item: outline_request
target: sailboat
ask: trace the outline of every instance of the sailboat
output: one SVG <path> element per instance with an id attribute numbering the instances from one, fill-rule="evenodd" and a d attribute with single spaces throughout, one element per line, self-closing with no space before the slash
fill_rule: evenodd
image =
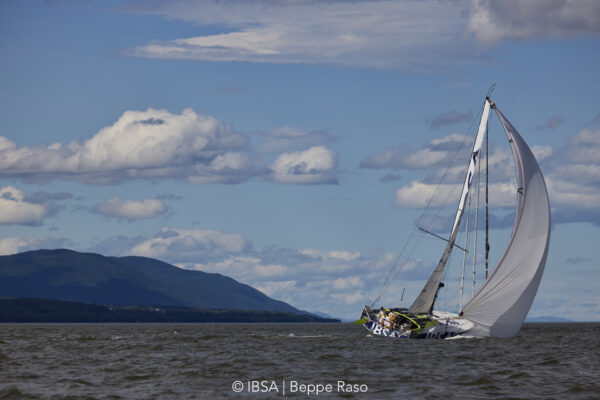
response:
<path id="1" fill-rule="evenodd" d="M 417 297 L 409 308 L 374 308 L 365 306 L 358 321 L 373 335 L 403 338 L 432 339 L 443 339 L 460 336 L 509 338 L 515 336 L 520 330 L 535 297 L 543 272 L 548 252 L 550 237 L 550 207 L 546 185 L 538 163 L 531 150 L 516 129 L 500 111 L 488 95 L 485 100 L 479 126 L 472 150 L 454 220 L 447 244 L 436 267 Z M 508 138 L 516 166 L 516 209 L 512 234 L 498 262 L 482 285 L 458 313 L 438 311 L 435 306 L 439 291 L 444 285 L 442 278 L 449 258 L 455 247 L 458 232 L 472 186 L 473 179 L 479 162 L 491 110 L 495 111 Z"/>

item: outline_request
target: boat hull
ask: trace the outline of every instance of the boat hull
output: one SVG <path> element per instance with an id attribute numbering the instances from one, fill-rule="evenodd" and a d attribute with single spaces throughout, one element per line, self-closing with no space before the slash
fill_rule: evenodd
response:
<path id="1" fill-rule="evenodd" d="M 390 326 L 381 325 L 377 320 L 376 314 L 366 306 L 362 315 L 366 319 L 363 325 L 373 336 L 379 336 L 403 339 L 444 339 L 467 334 L 475 326 L 471 321 L 461 318 L 456 314 L 452 313 L 437 311 L 430 315 L 424 315 L 408 313 L 406 309 L 387 309 L 388 314 L 392 314 L 401 322 Z"/>

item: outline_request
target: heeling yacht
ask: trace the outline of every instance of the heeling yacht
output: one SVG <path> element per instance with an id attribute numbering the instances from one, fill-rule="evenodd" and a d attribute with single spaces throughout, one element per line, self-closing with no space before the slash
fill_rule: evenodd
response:
<path id="1" fill-rule="evenodd" d="M 435 269 L 410 308 L 372 308 L 373 305 L 364 307 L 360 318 L 356 323 L 362 324 L 374 335 L 399 338 L 442 339 L 459 335 L 483 337 L 490 336 L 506 338 L 516 335 L 520 329 L 535 297 L 545 266 L 550 240 L 550 206 L 545 182 L 536 158 L 522 137 L 488 96 L 485 100 L 479 126 L 473 147 L 456 213 L 447 244 Z M 458 314 L 436 310 L 435 305 L 439 290 L 444 286 L 442 279 L 447 262 L 454 248 L 459 246 L 455 243 L 466 205 L 472 190 L 471 184 L 480 160 L 481 151 L 486 133 L 491 110 L 495 111 L 508 138 L 516 166 L 517 183 L 516 194 L 516 211 L 512 233 L 505 249 L 498 262 L 482 285 Z M 486 256 L 489 249 L 486 238 Z"/>

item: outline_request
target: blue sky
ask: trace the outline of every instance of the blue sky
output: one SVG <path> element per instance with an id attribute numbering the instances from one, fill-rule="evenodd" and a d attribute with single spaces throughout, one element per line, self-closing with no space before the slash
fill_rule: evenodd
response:
<path id="1" fill-rule="evenodd" d="M 5 1 L 0 4 L 0 180 L 0 254 L 10 254 L 31 249 L 65 247 L 108 255 L 148 255 L 183 267 L 225 274 L 300 308 L 352 319 L 365 304 L 370 304 L 413 229 L 435 184 L 469 131 L 490 86 L 495 83 L 494 100 L 537 154 L 549 187 L 553 218 L 552 240 L 546 270 L 530 316 L 554 315 L 581 320 L 600 320 L 598 240 L 600 236 L 600 109 L 598 104 L 600 57 L 600 6 L 595 2 L 502 1 L 269 1 L 62 1 Z M 494 220 L 501 222 L 492 232 L 492 259 L 504 248 L 512 221 L 511 155 L 496 120 L 490 126 Z M 406 287 L 405 305 L 415 297 L 443 249 L 443 242 L 422 237 L 420 253 L 401 265 L 397 280 L 383 298 L 389 304 L 399 304 L 401 289 Z M 452 194 L 432 226 L 443 236 L 458 195 Z M 451 171 L 447 189 L 455 190 L 464 166 L 461 160 Z M 439 304 L 456 312 L 455 290 L 449 287 Z M 450 267 L 450 279 L 460 267 Z"/>

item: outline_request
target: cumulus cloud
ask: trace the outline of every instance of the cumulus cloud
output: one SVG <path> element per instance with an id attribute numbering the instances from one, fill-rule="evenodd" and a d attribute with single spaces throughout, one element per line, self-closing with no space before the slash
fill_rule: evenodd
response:
<path id="1" fill-rule="evenodd" d="M 367 256 L 357 252 L 341 251 L 322 251 L 314 249 L 305 249 L 297 250 L 269 247 L 259 251 L 249 251 L 244 254 L 232 254 L 216 262 L 182 263 L 180 267 L 224 274 L 251 285 L 272 297 L 288 302 L 301 309 L 324 312 L 333 315 L 353 318 L 363 305 L 373 300 L 374 294 L 381 284 L 383 277 L 390 267 L 394 259 L 393 255 L 387 254 L 375 256 Z"/>
<path id="2" fill-rule="evenodd" d="M 451 230 L 455 216 L 450 214 L 453 212 L 449 212 L 444 217 L 443 215 L 426 213 L 415 219 L 414 223 L 417 227 L 425 229 L 430 232 L 436 232 L 443 236 L 448 234 Z M 514 210 L 511 211 L 503 215 L 499 213 L 498 214 L 491 212 L 489 214 L 489 229 L 500 229 L 511 228 L 514 223 Z M 470 232 L 476 229 L 481 231 L 485 229 L 485 218 L 479 218 L 479 226 L 477 227 L 474 220 L 470 220 L 469 227 Z M 428 234 L 423 232 L 423 236 Z"/>
<path id="3" fill-rule="evenodd" d="M 553 150 L 551 146 L 541 146 L 535 145 L 531 147 L 531 150 L 538 161 L 539 162 L 547 158 L 553 154 Z"/>
<path id="4" fill-rule="evenodd" d="M 585 222 L 600 226 L 600 210 L 598 206 L 600 202 L 600 131 L 585 129 L 569 137 L 568 141 L 543 159 L 543 166 L 547 169 L 546 180 L 552 207 L 553 223 Z"/>
<path id="5" fill-rule="evenodd" d="M 129 249 L 128 253 L 134 255 L 185 262 L 212 259 L 220 257 L 226 254 L 238 254 L 243 252 L 251 245 L 249 241 L 240 235 L 223 233 L 218 231 L 210 230 L 178 229 L 164 227 L 151 238 L 142 240 Z"/>
<path id="6" fill-rule="evenodd" d="M 423 208 L 428 205 L 432 207 L 437 207 L 456 204 L 460 195 L 462 188 L 462 184 L 430 184 L 419 181 L 412 181 L 411 183 L 396 190 L 395 197 L 395 204 L 400 207 Z M 508 207 L 516 205 L 516 185 L 509 183 L 497 183 L 489 185 L 489 197 L 491 206 L 502 207 Z"/>
<path id="7" fill-rule="evenodd" d="M 27 247 L 32 241 L 31 240 L 27 241 L 20 238 L 14 237 L 5 238 L 0 241 L 0 255 L 10 255 L 18 253 L 23 249 Z"/>
<path id="8" fill-rule="evenodd" d="M 112 183 L 129 179 L 154 179 L 176 177 L 190 180 L 209 179 L 216 182 L 245 181 L 253 171 L 247 159 L 239 155 L 238 151 L 246 148 L 248 140 L 246 136 L 232 131 L 231 127 L 209 116 L 199 114 L 188 108 L 180 114 L 173 114 L 165 110 L 150 109 L 143 111 L 127 111 L 111 126 L 105 127 L 84 143 L 74 141 L 66 145 L 59 143 L 18 148 L 15 143 L 4 137 L 0 138 L 0 176 L 42 180 L 55 178 L 72 179 L 94 183 Z"/>
<path id="9" fill-rule="evenodd" d="M 11 140 L 0 136 L 0 177 L 20 178 L 26 181 L 42 181 L 54 179 L 64 179 L 96 184 L 111 184 L 134 179 L 156 180 L 174 178 L 184 179 L 193 184 L 220 183 L 242 183 L 254 177 L 272 177 L 274 182 L 293 183 L 335 183 L 337 155 L 321 146 L 314 146 L 305 152 L 281 154 L 271 169 L 267 166 L 264 153 L 279 153 L 285 149 L 301 147 L 305 145 L 335 141 L 334 137 L 322 131 L 307 132 L 291 127 L 285 127 L 274 131 L 259 133 L 266 141 L 263 147 L 255 150 L 249 147 L 249 140 L 246 135 L 234 132 L 231 127 L 210 116 L 198 114 L 191 109 L 186 109 L 180 114 L 173 114 L 168 111 L 149 108 L 145 111 L 127 111 L 112 125 L 104 128 L 83 143 L 73 141 L 66 145 L 59 143 L 29 147 L 18 147 Z M 289 166 L 291 171 L 282 171 Z"/>
<path id="10" fill-rule="evenodd" d="M 91 252 L 97 253 L 109 256 L 122 256 L 131 255 L 131 249 L 135 246 L 148 240 L 150 238 L 143 236 L 138 236 L 130 237 L 123 235 L 116 235 L 107 238 L 90 246 L 87 250 Z"/>
<path id="11" fill-rule="evenodd" d="M 568 207 L 576 207 L 580 209 L 597 210 L 600 204 L 600 189 L 596 186 L 577 183 L 560 179 L 556 179 L 551 175 L 546 181 L 552 205 Z"/>
<path id="12" fill-rule="evenodd" d="M 39 204 L 27 201 L 23 192 L 11 186 L 7 186 L 0 189 L 0 224 L 10 224 L 33 225 L 39 224 L 48 216 L 49 212 L 47 205 L 43 204 Z"/>
<path id="13" fill-rule="evenodd" d="M 552 163 L 555 175 L 561 179 L 583 183 L 592 183 L 596 185 L 600 184 L 600 130 L 594 130 L 584 129 L 570 138 L 567 143 L 556 151 Z"/>
<path id="14" fill-rule="evenodd" d="M 390 253 L 366 255 L 359 252 L 340 249 L 323 250 L 314 248 L 296 249 L 268 246 L 261 249 L 254 248 L 250 240 L 240 235 L 212 230 L 184 229 L 165 227 L 149 237 L 133 237 L 117 236 L 106 240 L 91 249 L 116 256 L 127 255 L 147 256 L 163 260 L 183 268 L 223 274 L 250 285 L 277 299 L 283 300 L 301 309 L 324 312 L 334 315 L 352 318 L 364 305 L 372 300 L 397 257 Z M 421 262 L 412 268 L 401 271 L 399 279 L 421 280 L 430 274 L 433 262 Z"/>
<path id="15" fill-rule="evenodd" d="M 323 146 L 316 146 L 304 151 L 284 153 L 277 157 L 271 166 L 271 170 L 270 179 L 279 183 L 307 184 L 333 183 L 337 183 L 337 154 Z"/>
<path id="16" fill-rule="evenodd" d="M 167 207 L 159 199 L 131 200 L 126 200 L 116 196 L 114 196 L 94 206 L 93 211 L 105 216 L 122 219 L 132 220 L 152 218 L 158 215 L 163 214 L 167 211 Z"/>
<path id="17" fill-rule="evenodd" d="M 545 177 L 552 209 L 553 223 L 587 222 L 600 226 L 600 213 L 597 208 L 600 203 L 600 131 L 585 129 L 572 135 L 565 144 L 555 149 L 547 145 L 532 145 L 531 149 L 541 166 Z M 400 146 L 388 149 L 367 158 L 361 163 L 361 168 L 411 169 L 420 168 L 425 170 L 425 175 L 399 187 L 395 193 L 394 204 L 400 207 L 419 208 L 452 206 L 457 201 L 464 179 L 466 161 L 459 157 L 453 165 L 447 168 L 448 162 L 454 155 L 448 150 L 457 148 L 462 135 L 453 135 L 431 141 L 420 150 L 411 154 L 410 150 Z M 516 199 L 516 184 L 513 157 L 507 150 L 491 143 L 489 163 L 490 171 L 489 199 L 492 207 L 513 207 Z M 498 221 L 502 227 L 506 226 L 508 219 L 501 217 Z"/>

